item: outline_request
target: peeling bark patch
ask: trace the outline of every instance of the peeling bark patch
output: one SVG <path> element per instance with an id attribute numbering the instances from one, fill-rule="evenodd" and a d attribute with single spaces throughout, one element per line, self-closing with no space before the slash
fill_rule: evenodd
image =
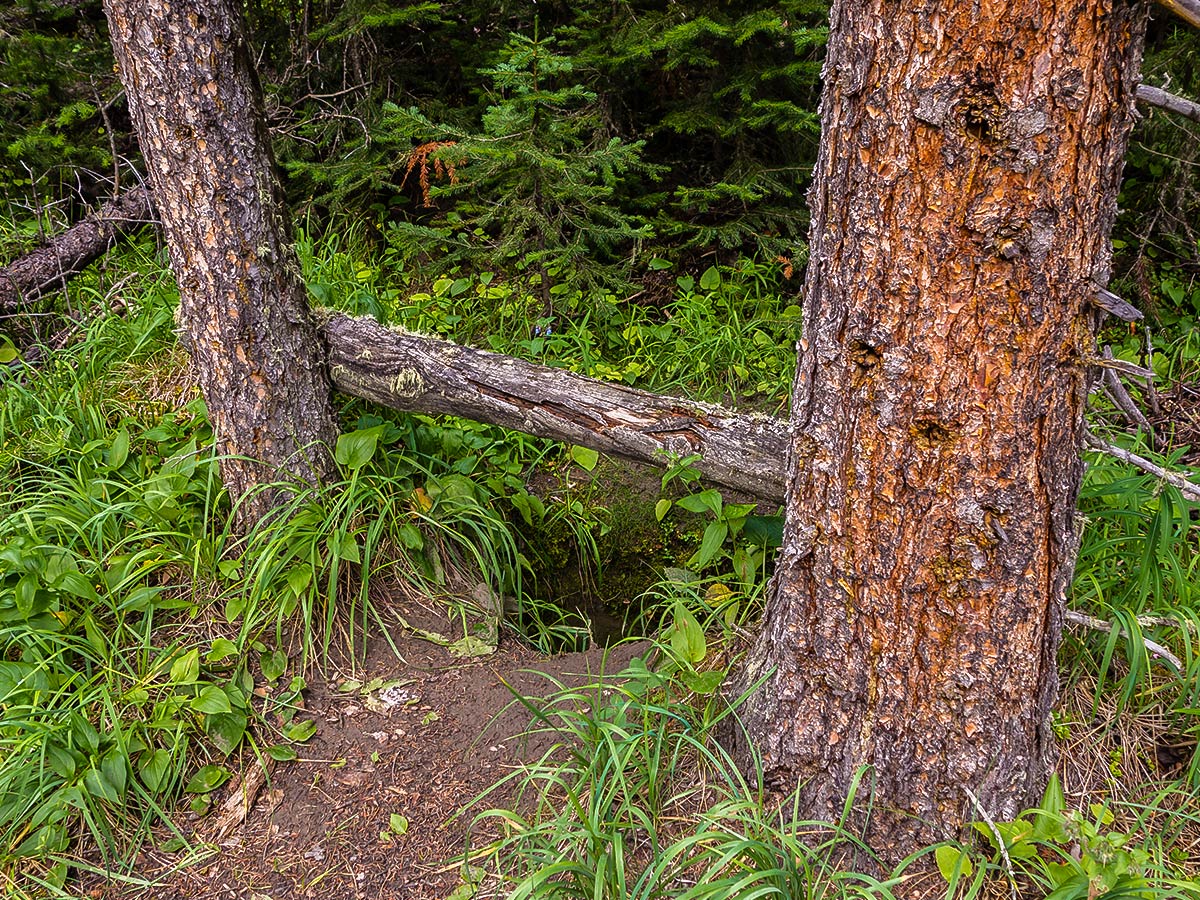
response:
<path id="1" fill-rule="evenodd" d="M 883 360 L 882 349 L 862 340 L 853 340 L 848 347 L 850 358 L 857 369 L 856 374 L 859 379 L 867 377 Z"/>

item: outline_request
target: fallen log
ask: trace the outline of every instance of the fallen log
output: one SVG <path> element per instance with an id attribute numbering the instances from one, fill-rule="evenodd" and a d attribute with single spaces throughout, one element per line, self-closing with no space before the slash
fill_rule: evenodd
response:
<path id="1" fill-rule="evenodd" d="M 109 250 L 118 240 L 152 221 L 152 210 L 148 190 L 143 186 L 125 192 L 76 224 L 0 270 L 0 313 L 13 312 L 48 293 L 65 287 L 67 281 Z"/>
<path id="2" fill-rule="evenodd" d="M 390 329 L 369 318 L 355 318 L 329 310 L 321 312 L 332 380 L 337 390 L 402 411 L 453 415 L 584 446 L 635 462 L 666 466 L 678 458 L 699 453 L 697 467 L 709 481 L 770 501 L 782 502 L 789 442 L 787 422 L 769 415 L 739 413 L 717 405 L 659 395 L 494 353 L 474 349 L 418 334 Z"/>

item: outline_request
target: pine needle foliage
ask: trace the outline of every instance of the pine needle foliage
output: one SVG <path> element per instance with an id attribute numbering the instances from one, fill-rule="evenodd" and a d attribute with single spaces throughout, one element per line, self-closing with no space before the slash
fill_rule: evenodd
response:
<path id="1" fill-rule="evenodd" d="M 654 176 L 658 170 L 642 160 L 643 142 L 628 143 L 605 129 L 597 95 L 578 82 L 574 58 L 555 51 L 555 40 L 535 35 L 512 34 L 493 65 L 481 70 L 489 103 L 476 130 L 436 124 L 416 109 L 386 104 L 380 139 L 393 143 L 419 141 L 417 150 L 437 141 L 438 147 L 424 158 L 447 168 L 444 180 L 421 184 L 421 202 L 446 210 L 429 224 L 401 220 L 392 226 L 391 240 L 404 257 L 431 256 L 447 266 L 472 260 L 530 276 L 540 283 L 548 315 L 556 285 L 591 286 L 620 280 L 622 269 L 652 229 L 643 217 L 625 212 L 612 200 L 623 178 L 631 174 Z"/>

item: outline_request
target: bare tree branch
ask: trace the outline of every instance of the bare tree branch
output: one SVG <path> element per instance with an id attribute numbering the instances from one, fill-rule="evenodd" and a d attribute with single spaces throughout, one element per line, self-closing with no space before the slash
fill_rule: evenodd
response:
<path id="1" fill-rule="evenodd" d="M 1139 455 L 1108 443 L 1088 431 L 1085 442 L 1089 448 L 1123 461 L 1159 478 L 1180 490 L 1186 499 L 1200 503 L 1200 486 L 1177 472 L 1173 472 Z"/>
<path id="2" fill-rule="evenodd" d="M 1152 106 L 1183 116 L 1196 122 L 1200 123 L 1200 103 L 1191 100 L 1168 92 L 1162 89 L 1141 83 L 1137 89 L 1136 96 L 1138 100 Z"/>
<path id="3" fill-rule="evenodd" d="M 1113 631 L 1113 624 L 1103 619 L 1069 610 L 1064 612 L 1064 617 L 1067 622 L 1091 629 L 1109 633 Z M 1148 638 L 1143 637 L 1141 641 L 1148 652 L 1162 659 L 1174 668 L 1177 673 L 1183 672 L 1184 668 L 1182 661 L 1177 656 L 1160 644 Z M 1127 640 L 1131 639 L 1125 628 L 1118 628 L 1119 634 Z"/>
<path id="4" fill-rule="evenodd" d="M 48 293 L 63 288 L 69 280 L 105 253 L 121 238 L 152 221 L 151 201 L 146 187 L 138 187 L 125 192 L 70 228 L 0 270 L 0 313 L 12 312 Z"/>

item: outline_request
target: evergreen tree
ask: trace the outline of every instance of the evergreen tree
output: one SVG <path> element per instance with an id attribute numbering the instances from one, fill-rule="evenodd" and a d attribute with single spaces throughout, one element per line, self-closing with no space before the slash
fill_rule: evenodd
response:
<path id="1" fill-rule="evenodd" d="M 387 140 L 417 143 L 405 160 L 397 188 L 412 183 L 425 207 L 457 201 L 434 225 L 399 222 L 393 227 L 394 242 L 408 254 L 425 253 L 435 246 L 447 247 L 443 265 L 480 258 L 496 268 L 529 274 L 539 280 L 548 316 L 551 311 L 551 295 L 569 286 L 590 286 L 619 280 L 637 246 L 653 233 L 645 218 L 624 211 L 613 200 L 622 180 L 632 174 L 652 175 L 658 170 L 642 160 L 643 142 L 625 142 L 605 128 L 596 94 L 579 83 L 574 58 L 554 51 L 554 39 L 535 36 L 513 35 L 500 51 L 496 62 L 479 73 L 488 79 L 486 107 L 477 132 L 451 126 L 436 126 L 416 109 L 387 105 L 384 120 Z M 443 181 L 429 180 L 429 165 L 442 166 Z"/>

